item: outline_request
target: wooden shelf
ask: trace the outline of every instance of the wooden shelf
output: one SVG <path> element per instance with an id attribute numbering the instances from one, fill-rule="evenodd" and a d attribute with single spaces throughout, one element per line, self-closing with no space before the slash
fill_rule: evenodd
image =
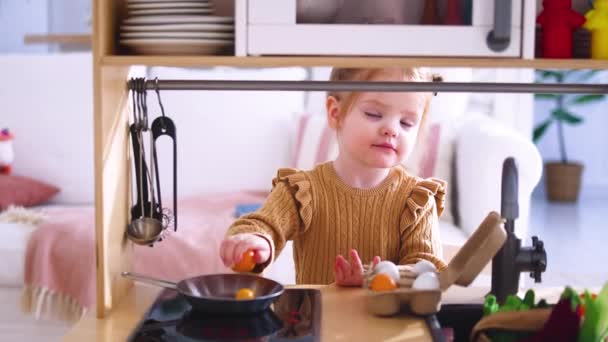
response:
<path id="1" fill-rule="evenodd" d="M 32 34 L 24 36 L 24 44 L 51 44 L 55 43 L 62 44 L 70 44 L 85 45 L 90 46 L 92 41 L 92 36 L 89 34 L 49 34 L 41 35 Z"/>
<path id="2" fill-rule="evenodd" d="M 404 57 L 305 57 L 299 56 L 245 57 L 220 56 L 128 56 L 106 56 L 101 59 L 101 66 L 129 66 L 133 65 L 183 67 L 227 66 L 242 67 L 272 67 L 305 66 L 376 67 L 401 66 L 454 67 L 499 68 L 567 69 L 608 69 L 608 60 L 576 59 L 533 59 L 529 60 L 508 58 L 432 58 L 426 57 L 422 58 Z"/>

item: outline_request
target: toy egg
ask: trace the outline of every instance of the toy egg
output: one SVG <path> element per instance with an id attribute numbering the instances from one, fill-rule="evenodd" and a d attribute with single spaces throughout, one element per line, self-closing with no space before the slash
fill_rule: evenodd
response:
<path id="1" fill-rule="evenodd" d="M 414 281 L 412 285 L 412 289 L 425 290 L 435 290 L 439 289 L 440 285 L 438 277 L 435 272 L 424 272 L 426 273 L 419 274 Z"/>
<path id="2" fill-rule="evenodd" d="M 397 267 L 393 262 L 386 260 L 383 261 L 380 261 L 374 268 L 374 273 L 377 274 L 383 273 L 386 274 L 396 282 L 400 279 L 400 275 L 399 271 Z"/>
<path id="3" fill-rule="evenodd" d="M 426 272 L 436 272 L 437 270 L 434 264 L 431 262 L 427 260 L 421 260 L 415 264 L 412 268 L 412 272 L 413 272 L 418 275 L 419 275 Z"/>

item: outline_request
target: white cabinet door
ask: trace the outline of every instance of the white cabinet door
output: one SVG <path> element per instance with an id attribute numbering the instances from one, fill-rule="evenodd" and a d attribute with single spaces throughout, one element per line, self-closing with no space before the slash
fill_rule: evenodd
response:
<path id="1" fill-rule="evenodd" d="M 494 27 L 494 0 L 472 0 L 471 25 L 377 25 L 341 24 L 323 23 L 301 24 L 297 22 L 297 0 L 248 0 L 247 47 L 248 54 L 253 55 L 391 55 L 417 56 L 520 57 L 522 52 L 522 19 L 523 11 L 522 0 L 512 0 L 511 10 L 510 43 L 504 50 L 494 51 L 488 46 L 487 37 Z M 423 0 L 401 0 L 407 2 L 409 8 L 421 12 Z M 412 6 L 417 3 L 418 7 Z"/>

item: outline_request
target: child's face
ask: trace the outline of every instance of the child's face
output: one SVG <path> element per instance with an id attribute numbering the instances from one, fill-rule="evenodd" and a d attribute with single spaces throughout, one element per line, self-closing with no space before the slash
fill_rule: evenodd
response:
<path id="1" fill-rule="evenodd" d="M 364 166 L 376 168 L 388 168 L 399 164 L 408 157 L 416 141 L 420 124 L 429 94 L 422 93 L 387 93 L 361 93 L 352 106 L 350 110 L 338 124 L 337 135 L 340 148 L 340 153 Z M 382 81 L 402 81 L 401 75 L 394 75 L 391 79 L 383 74 Z"/>

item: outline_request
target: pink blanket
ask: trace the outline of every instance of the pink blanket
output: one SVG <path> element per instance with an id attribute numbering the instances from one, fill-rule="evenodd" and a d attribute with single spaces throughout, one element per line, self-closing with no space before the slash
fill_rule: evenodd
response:
<path id="1" fill-rule="evenodd" d="M 43 210 L 50 218 L 32 234 L 27 247 L 25 271 L 25 287 L 22 300 L 25 311 L 35 312 L 37 316 L 51 316 L 64 319 L 75 320 L 95 305 L 96 291 L 94 208 L 90 207 L 50 207 Z M 219 260 L 219 245 L 227 229 L 234 218 L 236 204 L 261 202 L 265 198 L 265 193 L 253 192 L 238 192 L 240 193 L 217 194 L 186 198 L 178 202 L 178 232 L 169 231 L 164 240 L 151 247 L 135 245 L 134 271 L 155 277 L 175 281 L 191 276 L 228 271 Z"/>

